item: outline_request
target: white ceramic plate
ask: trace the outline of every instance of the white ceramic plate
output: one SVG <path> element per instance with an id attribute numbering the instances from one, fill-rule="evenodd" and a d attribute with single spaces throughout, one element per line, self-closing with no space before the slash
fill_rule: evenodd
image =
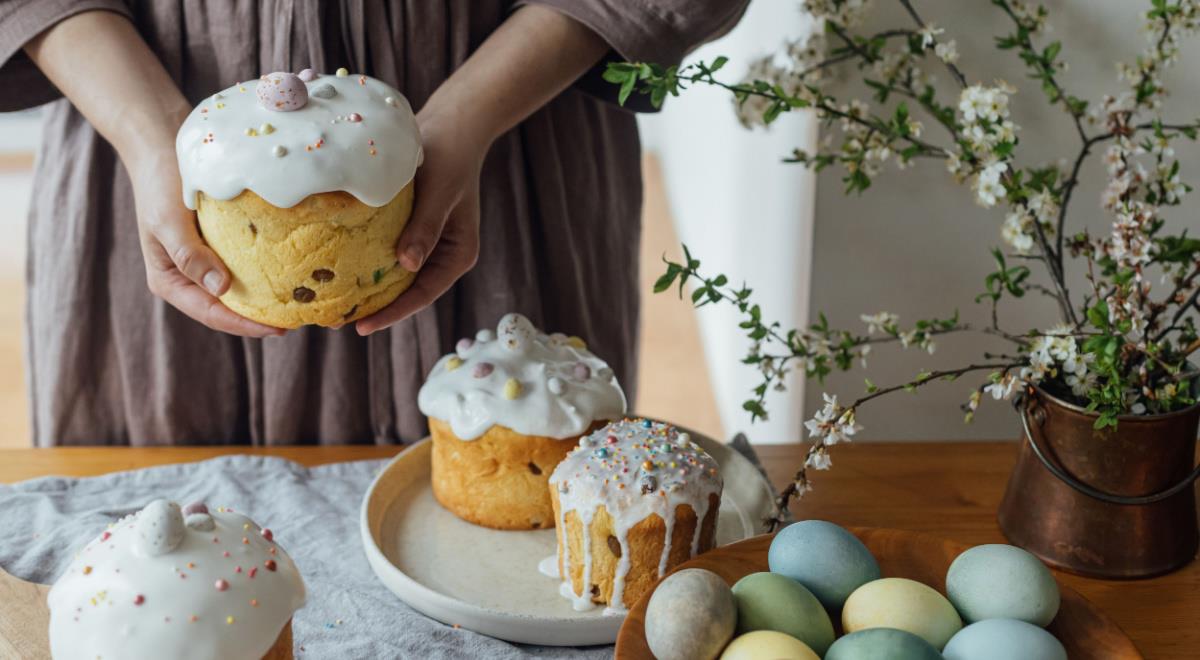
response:
<path id="1" fill-rule="evenodd" d="M 361 532 L 366 556 L 374 572 L 385 585 L 411 607 L 439 621 L 514 642 L 551 645 L 589 645 L 614 643 L 624 615 L 603 615 L 603 607 L 577 613 L 568 600 L 559 595 L 559 581 L 540 574 L 537 563 L 556 552 L 555 530 L 499 531 L 464 522 L 439 505 L 433 495 L 430 478 L 431 441 L 425 440 L 408 448 L 386 465 L 367 491 L 361 511 Z M 721 464 L 724 486 L 717 533 L 717 544 L 727 544 L 760 533 L 763 519 L 769 516 L 773 506 L 770 486 L 751 462 L 726 445 L 691 431 L 691 436 Z"/>

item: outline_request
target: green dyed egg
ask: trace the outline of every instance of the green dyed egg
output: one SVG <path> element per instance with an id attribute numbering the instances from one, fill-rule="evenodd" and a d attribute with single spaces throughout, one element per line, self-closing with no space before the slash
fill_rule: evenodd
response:
<path id="1" fill-rule="evenodd" d="M 961 619 L 949 601 L 937 591 L 927 585 L 905 578 L 883 578 L 864 585 L 858 589 L 847 599 L 842 612 L 843 629 L 847 634 L 870 628 L 893 628 L 913 633 L 940 650 L 952 636 L 962 628 Z"/>
<path id="2" fill-rule="evenodd" d="M 967 623 L 997 618 L 1021 620 L 1044 628 L 1052 621 L 1060 606 L 1060 595 L 1056 581 L 1046 566 L 1029 552 L 1011 545 L 999 544 L 988 544 L 974 547 L 960 554 L 949 567 L 946 580 L 948 598 Z"/>
<path id="3" fill-rule="evenodd" d="M 762 630 L 777 631 L 791 636 L 803 642 L 819 655 L 823 655 L 834 639 L 833 627 L 828 615 L 818 599 L 801 584 L 781 575 L 767 572 L 761 572 L 745 576 L 734 585 L 732 591 L 737 606 L 738 620 L 737 630 L 739 634 Z"/>
<path id="4" fill-rule="evenodd" d="M 870 628 L 845 635 L 833 643 L 824 657 L 825 660 L 942 660 L 942 655 L 924 639 L 906 631 L 887 628 Z"/>

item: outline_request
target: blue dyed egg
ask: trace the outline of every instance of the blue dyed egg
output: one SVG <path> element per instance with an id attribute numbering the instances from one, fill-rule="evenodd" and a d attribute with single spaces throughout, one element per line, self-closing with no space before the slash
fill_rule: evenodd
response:
<path id="1" fill-rule="evenodd" d="M 1061 643 L 1052 635 L 1042 628 L 1026 622 L 1012 619 L 989 619 L 968 625 L 949 640 L 942 653 L 946 660 L 1067 660 L 1067 654 Z"/>
<path id="2" fill-rule="evenodd" d="M 801 641 L 818 654 L 823 655 L 834 639 L 834 630 L 829 616 L 816 597 L 800 584 L 784 576 L 766 571 L 745 576 L 733 586 L 732 591 L 737 608 L 738 619 L 737 630 L 739 634 L 762 630 L 769 630 L 784 633 Z"/>
<path id="3" fill-rule="evenodd" d="M 1060 603 L 1060 595 L 1056 581 L 1045 565 L 1029 552 L 1011 545 L 990 544 L 973 547 L 959 555 L 950 566 L 946 579 L 947 596 L 967 623 L 997 618 L 1022 620 L 1043 627 L 1051 622 L 1058 610 Z"/>
<path id="4" fill-rule="evenodd" d="M 769 548 L 768 563 L 771 572 L 786 576 L 802 584 L 817 597 L 827 610 L 836 613 L 857 588 L 881 577 L 879 565 L 864 544 L 850 532 L 837 525 L 822 520 L 808 520 L 795 523 L 785 528 L 776 535 Z"/>
<path id="5" fill-rule="evenodd" d="M 942 660 L 943 656 L 932 646 L 921 637 L 902 630 L 886 628 L 871 628 L 852 633 L 839 638 L 827 651 L 824 660 Z"/>

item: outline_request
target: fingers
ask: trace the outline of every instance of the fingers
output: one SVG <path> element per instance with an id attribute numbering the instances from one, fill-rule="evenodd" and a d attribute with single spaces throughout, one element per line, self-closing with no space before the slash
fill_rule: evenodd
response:
<path id="1" fill-rule="evenodd" d="M 259 338 L 284 335 L 284 330 L 254 322 L 231 311 L 216 298 L 177 269 L 162 245 L 158 244 L 154 238 L 143 236 L 143 249 L 146 261 L 147 283 L 151 292 L 193 319 L 214 330 L 245 337 Z"/>
<path id="2" fill-rule="evenodd" d="M 148 228 L 176 269 L 192 282 L 202 287 L 213 296 L 220 296 L 228 289 L 231 279 L 225 266 L 217 254 L 206 245 L 199 233 L 192 212 L 167 214 L 160 219 L 150 223 Z"/>
<path id="3" fill-rule="evenodd" d="M 441 296 L 464 274 L 473 268 L 478 258 L 479 248 L 479 216 L 478 195 L 474 194 L 456 207 L 447 222 L 441 235 L 434 243 L 436 247 L 417 276 L 412 286 L 385 308 L 357 322 L 356 329 L 360 335 L 366 336 L 390 326 L 430 305 Z"/>
<path id="4" fill-rule="evenodd" d="M 443 182 L 435 180 L 428 176 L 422 176 L 424 170 L 418 170 L 417 179 L 415 183 L 415 202 L 413 214 L 397 242 L 396 251 L 397 258 L 401 266 L 411 272 L 419 271 L 434 250 L 442 234 L 450 211 L 459 200 L 457 191 Z"/>

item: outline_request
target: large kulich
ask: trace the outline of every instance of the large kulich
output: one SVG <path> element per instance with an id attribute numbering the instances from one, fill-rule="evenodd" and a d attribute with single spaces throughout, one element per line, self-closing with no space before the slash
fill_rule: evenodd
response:
<path id="1" fill-rule="evenodd" d="M 238 83 L 202 101 L 183 123 L 176 140 L 185 204 L 196 212 L 203 237 L 230 268 L 233 282 L 220 300 L 238 314 L 275 327 L 292 328 L 307 324 L 338 326 L 368 315 L 386 306 L 410 285 L 415 276 L 397 265 L 395 245 L 412 212 L 414 174 L 422 159 L 419 132 L 410 106 L 400 93 L 379 80 L 341 70 L 330 76 L 308 71 L 266 74 L 258 80 Z"/>
<path id="2" fill-rule="evenodd" d="M 419 408 L 429 419 L 432 442 L 432 483 L 436 499 L 456 516 L 475 524 L 499 529 L 526 530 L 552 527 L 556 523 L 547 481 L 556 467 L 578 443 L 580 436 L 624 414 L 627 401 L 609 365 L 591 353 L 581 339 L 558 333 L 546 334 L 536 329 L 527 318 L 514 312 L 501 318 L 495 331 L 485 329 L 456 343 L 455 352 L 442 357 L 434 366 L 418 396 Z"/>

